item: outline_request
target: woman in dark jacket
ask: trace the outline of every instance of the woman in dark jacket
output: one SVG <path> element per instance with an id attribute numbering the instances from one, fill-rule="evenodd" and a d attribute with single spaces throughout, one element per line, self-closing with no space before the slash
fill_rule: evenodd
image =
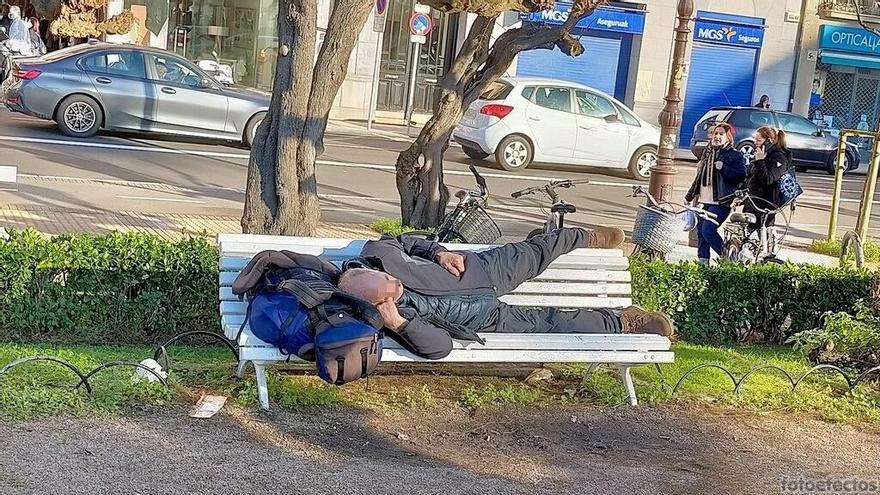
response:
<path id="1" fill-rule="evenodd" d="M 729 205 L 732 194 L 740 188 L 746 176 L 746 164 L 742 153 L 733 148 L 733 129 L 728 123 L 720 123 L 711 132 L 711 141 L 699 163 L 697 175 L 685 198 L 688 203 L 694 202 L 702 203 L 707 211 L 715 214 L 719 225 L 725 221 L 731 212 Z M 719 226 L 700 218 L 697 228 L 699 241 L 698 248 L 698 257 L 701 263 L 708 265 L 712 249 L 721 256 L 723 249 L 723 240 L 718 231 Z"/>
<path id="2" fill-rule="evenodd" d="M 786 145 L 786 136 L 784 131 L 768 127 L 760 127 L 755 135 L 756 149 L 755 159 L 749 171 L 748 186 L 749 194 L 760 199 L 755 201 L 757 206 L 764 209 L 776 209 L 782 206 L 780 201 L 778 183 L 781 178 L 791 168 L 792 156 Z M 755 214 L 758 220 L 756 228 L 764 224 L 763 214 L 757 211 L 750 202 L 745 202 L 744 211 Z M 766 226 L 775 225 L 775 214 L 768 214 L 766 220 Z"/>

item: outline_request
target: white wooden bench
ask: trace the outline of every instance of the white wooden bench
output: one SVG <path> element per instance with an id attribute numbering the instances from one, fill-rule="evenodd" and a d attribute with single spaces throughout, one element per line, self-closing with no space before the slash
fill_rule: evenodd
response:
<path id="1" fill-rule="evenodd" d="M 505 334 L 489 333 L 483 335 L 487 344 L 455 342 L 453 353 L 438 362 L 505 363 L 571 363 L 610 364 L 618 367 L 632 406 L 638 404 L 630 372 L 631 366 L 673 362 L 674 356 L 669 339 L 656 335 L 536 334 Z M 522 285 L 512 294 L 501 299 L 508 304 L 526 306 L 552 306 L 566 308 L 621 308 L 631 304 L 631 289 L 627 258 L 618 250 L 580 249 L 558 259 L 539 277 Z M 221 234 L 218 239 L 220 250 L 220 311 L 225 335 L 232 340 L 236 337 L 245 318 L 247 302 L 239 300 L 232 292 L 231 283 L 255 254 L 264 250 L 286 250 L 320 256 L 338 265 L 343 261 L 359 254 L 365 241 L 353 240 L 231 234 Z M 247 362 L 253 362 L 261 405 L 265 410 L 270 407 L 265 366 L 288 360 L 276 347 L 257 340 L 246 325 L 238 341 L 240 357 L 238 376 L 243 377 Z M 409 362 L 426 361 L 406 351 L 390 338 L 384 340 L 383 361 Z M 488 246 L 448 245 L 449 249 L 484 249 Z"/>

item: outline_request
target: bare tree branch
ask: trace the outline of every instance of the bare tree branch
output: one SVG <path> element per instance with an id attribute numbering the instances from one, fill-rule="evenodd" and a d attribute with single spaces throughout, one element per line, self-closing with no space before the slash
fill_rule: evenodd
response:
<path id="1" fill-rule="evenodd" d="M 879 37 L 880 37 L 880 31 L 875 28 L 869 27 L 862 17 L 860 4 L 858 4 L 858 0 L 851 0 L 855 8 L 857 19 L 858 24 L 864 29 L 869 32 Z"/>

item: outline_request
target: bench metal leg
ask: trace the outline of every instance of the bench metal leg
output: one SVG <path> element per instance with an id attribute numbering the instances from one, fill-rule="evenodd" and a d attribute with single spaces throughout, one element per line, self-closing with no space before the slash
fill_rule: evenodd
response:
<path id="1" fill-rule="evenodd" d="M 637 406 L 638 404 L 637 396 L 631 374 L 631 367 L 627 365 L 619 365 L 618 369 L 629 397 L 629 402 L 631 406 Z"/>
<path id="2" fill-rule="evenodd" d="M 244 378 L 246 372 L 246 368 L 248 361 L 245 360 L 241 360 L 238 365 L 236 373 L 236 375 L 239 379 Z"/>
<path id="3" fill-rule="evenodd" d="M 256 362 L 253 362 L 257 381 L 258 392 L 261 408 L 265 410 L 269 410 L 269 399 L 267 377 L 265 363 Z"/>

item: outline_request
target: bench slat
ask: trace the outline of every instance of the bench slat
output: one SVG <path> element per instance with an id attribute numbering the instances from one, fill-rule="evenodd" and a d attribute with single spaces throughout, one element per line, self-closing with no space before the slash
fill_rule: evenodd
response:
<path id="1" fill-rule="evenodd" d="M 631 299 L 627 297 L 605 297 L 593 296 L 585 297 L 563 296 L 535 296 L 531 295 L 523 296 L 509 295 L 501 298 L 501 301 L 514 306 L 536 307 L 541 306 L 553 306 L 565 309 L 588 309 L 621 308 L 631 305 Z M 246 314 L 247 304 L 241 301 L 220 301 L 220 311 L 222 315 L 233 314 Z"/>
<path id="2" fill-rule="evenodd" d="M 635 364 L 668 363 L 674 362 L 674 353 L 666 351 L 662 352 L 593 351 L 552 351 L 530 350 L 483 350 L 455 349 L 447 357 L 432 362 L 506 363 L 620 363 Z M 288 357 L 276 349 L 266 348 L 242 348 L 240 356 L 243 360 L 254 361 L 285 361 Z M 402 349 L 389 349 L 383 351 L 382 362 L 421 362 L 426 361 Z M 294 357 L 290 361 L 301 361 Z"/>
<path id="3" fill-rule="evenodd" d="M 547 270 L 531 282 L 554 282 L 562 284 L 573 282 L 590 282 L 629 283 L 632 277 L 628 271 L 585 270 L 556 270 L 551 268 Z M 239 271 L 224 271 L 220 273 L 220 286 L 230 286 L 238 275 Z M 563 277 L 570 277 L 567 279 Z"/>
<path id="4" fill-rule="evenodd" d="M 222 235 L 217 239 L 222 253 L 253 255 L 266 249 L 280 250 L 284 249 L 292 251 L 319 255 L 326 250 L 335 253 L 344 253 L 351 256 L 358 256 L 366 240 L 319 238 L 285 237 L 279 236 Z M 559 258 L 608 257 L 624 257 L 621 249 L 604 249 L 582 248 Z M 487 245 L 443 244 L 449 250 L 472 250 L 476 251 L 490 249 L 497 246 Z"/>
<path id="5" fill-rule="evenodd" d="M 571 262 L 563 260 L 554 262 L 551 266 L 559 269 L 582 270 L 598 269 L 615 270 L 624 270 L 628 269 L 628 262 L 626 258 L 610 256 L 612 257 L 597 257 L 585 258 Z M 220 261 L 220 271 L 241 271 L 253 257 L 249 255 L 228 256 L 225 252 Z M 321 253 L 302 253 L 309 254 L 320 255 L 327 260 L 339 265 L 339 262 L 350 258 L 355 255 L 338 257 L 324 255 Z"/>
<path id="6" fill-rule="evenodd" d="M 513 294 L 518 295 L 536 295 L 540 296 L 561 295 L 574 297 L 581 296 L 600 296 L 604 295 L 611 296 L 629 296 L 631 292 L 631 286 L 628 284 L 605 284 L 575 283 L 554 283 L 550 282 L 540 283 L 529 282 L 522 285 L 515 290 Z M 234 295 L 230 286 L 221 286 L 219 289 L 219 297 L 220 301 L 239 301 L 238 296 Z"/>
<path id="7" fill-rule="evenodd" d="M 538 350 L 605 350 L 628 351 L 653 351 L 668 350 L 671 346 L 669 339 L 657 335 L 639 334 L 520 334 L 485 333 L 480 335 L 486 340 L 486 344 L 453 341 L 454 348 L 459 349 L 470 348 L 471 350 L 488 349 L 502 350 L 507 349 Z M 223 326 L 227 337 L 233 340 L 238 333 L 244 316 L 230 316 L 223 319 Z M 240 344 L 245 347 L 264 347 L 275 348 L 250 334 L 250 329 L 246 326 Z M 399 344 L 391 338 L 386 338 L 383 345 L 387 348 L 400 348 Z"/>

